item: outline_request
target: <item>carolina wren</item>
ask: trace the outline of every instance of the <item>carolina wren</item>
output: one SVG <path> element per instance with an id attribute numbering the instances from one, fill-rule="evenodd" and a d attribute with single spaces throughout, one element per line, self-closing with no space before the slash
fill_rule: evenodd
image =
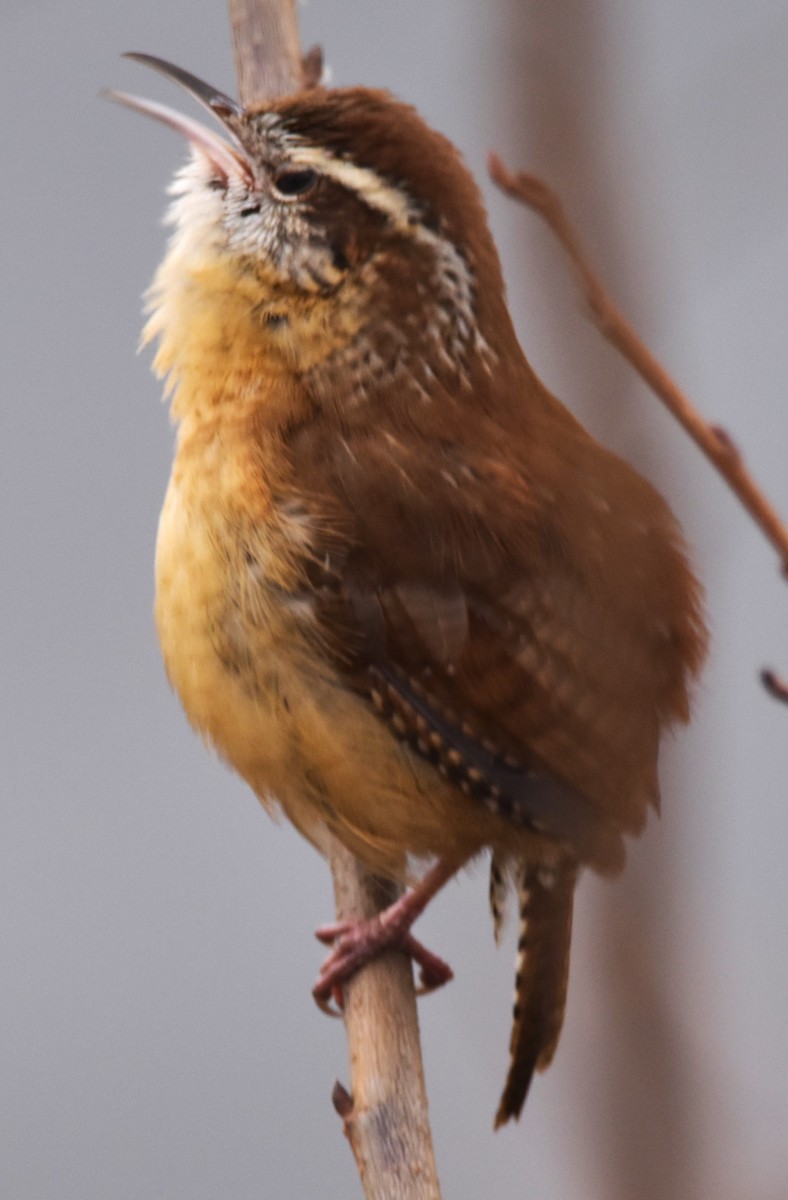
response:
<path id="1" fill-rule="evenodd" d="M 272 809 L 278 807 L 320 849 L 332 833 L 375 872 L 416 884 L 375 926 L 331 926 L 322 937 L 337 940 L 315 990 L 322 999 L 380 945 L 399 940 L 436 984 L 450 973 L 409 935 L 410 924 L 445 879 L 486 848 L 492 851 L 491 899 L 497 928 L 509 884 L 519 897 L 520 931 L 510 1068 L 495 1124 L 520 1114 L 533 1070 L 546 1068 L 555 1052 L 565 1004 L 574 883 L 582 865 L 612 874 L 624 863 L 623 835 L 638 833 L 658 800 L 657 753 L 663 729 L 688 717 L 688 683 L 701 664 L 706 643 L 699 596 L 676 522 L 655 488 L 591 438 L 536 378 L 518 344 L 505 303 L 501 271 L 478 190 L 452 144 L 382 90 L 313 88 L 250 111 L 168 62 L 131 54 L 185 87 L 221 121 L 226 138 L 168 108 L 116 93 L 115 98 L 164 122 L 187 137 L 193 153 L 172 184 L 174 234 L 150 294 L 144 341 L 158 340 L 154 369 L 168 380 L 178 444 L 158 534 L 156 616 L 166 670 L 191 722 Z"/>

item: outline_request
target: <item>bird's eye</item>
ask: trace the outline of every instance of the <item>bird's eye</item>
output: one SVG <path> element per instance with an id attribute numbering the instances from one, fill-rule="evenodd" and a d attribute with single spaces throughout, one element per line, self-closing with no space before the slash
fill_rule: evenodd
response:
<path id="1" fill-rule="evenodd" d="M 287 197 L 302 196 L 311 191 L 317 182 L 318 177 L 317 172 L 310 168 L 289 168 L 281 170 L 274 178 L 273 182 L 276 190 L 282 195 Z"/>

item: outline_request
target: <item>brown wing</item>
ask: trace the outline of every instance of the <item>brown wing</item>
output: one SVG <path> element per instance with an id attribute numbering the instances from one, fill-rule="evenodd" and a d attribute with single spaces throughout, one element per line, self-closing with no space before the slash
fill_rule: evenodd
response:
<path id="1" fill-rule="evenodd" d="M 528 418 L 510 429 L 476 411 L 442 427 L 395 426 L 389 414 L 367 413 L 367 423 L 328 431 L 317 422 L 301 428 L 291 439 L 293 470 L 335 532 L 314 550 L 325 636 L 357 686 L 367 691 L 383 716 L 444 768 L 453 761 L 467 791 L 477 782 L 481 800 L 496 794 L 511 799 L 536 777 L 560 781 L 573 811 L 555 819 L 554 834 L 583 843 L 591 820 L 617 835 L 641 828 L 648 802 L 657 803 L 656 759 L 661 726 L 687 713 L 686 679 L 702 653 L 696 587 L 685 562 L 674 521 L 658 494 L 628 467 L 596 444 L 558 404 L 543 401 L 530 406 Z M 604 858 L 608 851 L 579 846 L 581 857 Z M 555 796 L 548 793 L 546 808 L 555 812 Z"/>

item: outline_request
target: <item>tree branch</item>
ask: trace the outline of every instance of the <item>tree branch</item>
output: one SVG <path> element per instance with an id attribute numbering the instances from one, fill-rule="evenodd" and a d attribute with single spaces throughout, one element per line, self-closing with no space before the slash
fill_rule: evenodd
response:
<path id="1" fill-rule="evenodd" d="M 367 1200 L 441 1200 L 433 1151 L 421 1055 L 415 992 L 410 960 L 400 952 L 388 952 L 365 967 L 345 988 L 344 1016 L 349 1048 L 352 1096 L 338 1083 L 332 1096 L 354 1154 Z M 321 72 L 321 55 L 316 50 L 301 58 L 294 0 L 228 0 L 240 99 L 248 107 L 315 83 Z M 371 918 L 394 901 L 398 889 L 374 877 L 336 841 L 330 855 L 338 920 Z"/>
<path id="2" fill-rule="evenodd" d="M 604 337 L 613 344 L 675 417 L 724 479 L 780 556 L 782 574 L 788 578 L 788 529 L 746 468 L 740 451 L 726 430 L 707 423 L 653 356 L 604 289 L 557 195 L 538 177 L 525 173 L 512 174 L 495 154 L 488 159 L 491 178 L 504 192 L 536 211 L 548 224 L 575 268 L 592 320 Z M 760 675 L 771 696 L 788 701 L 788 688 L 769 670 Z"/>
<path id="3" fill-rule="evenodd" d="M 294 0 L 229 0 L 229 12 L 240 100 L 247 107 L 252 107 L 265 101 L 300 90 L 304 83 L 304 77 Z"/>
<path id="4" fill-rule="evenodd" d="M 390 951 L 372 961 L 346 985 L 344 1014 L 351 1067 L 352 1097 L 336 1084 L 333 1101 L 342 1118 L 368 1200 L 441 1200 L 433 1150 L 421 1056 L 416 1001 L 411 961 L 404 953 Z M 397 895 L 396 887 L 369 874 L 350 852 L 336 842 L 331 857 L 337 916 L 370 919 L 393 902 Z"/>

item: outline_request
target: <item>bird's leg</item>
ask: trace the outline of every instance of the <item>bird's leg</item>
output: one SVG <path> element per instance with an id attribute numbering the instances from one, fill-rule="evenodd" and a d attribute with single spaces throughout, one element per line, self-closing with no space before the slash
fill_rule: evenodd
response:
<path id="1" fill-rule="evenodd" d="M 419 965 L 422 989 L 429 992 L 449 981 L 454 975 L 448 964 L 432 953 L 411 935 L 410 928 L 442 886 L 457 872 L 457 862 L 439 861 L 415 887 L 406 892 L 387 908 L 370 920 L 346 920 L 323 926 L 316 930 L 317 939 L 334 947 L 323 965 L 313 990 L 313 996 L 320 1007 L 329 1011 L 332 997 L 341 1003 L 341 986 L 366 963 L 387 949 L 401 949 Z"/>

